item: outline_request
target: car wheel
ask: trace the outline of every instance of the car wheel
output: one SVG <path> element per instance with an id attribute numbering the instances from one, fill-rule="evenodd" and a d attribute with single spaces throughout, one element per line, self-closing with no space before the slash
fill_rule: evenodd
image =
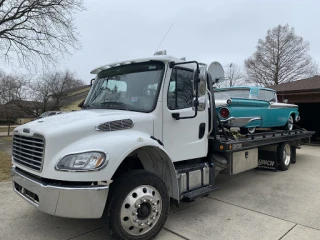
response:
<path id="1" fill-rule="evenodd" d="M 287 122 L 285 126 L 285 130 L 292 130 L 293 128 L 293 124 L 294 120 L 292 116 L 293 115 L 290 115 Z"/>
<path id="2" fill-rule="evenodd" d="M 105 218 L 106 226 L 113 239 L 130 239 L 134 240 L 145 239 L 152 239 L 158 234 L 166 222 L 169 211 L 170 201 L 166 186 L 162 180 L 156 175 L 144 170 L 134 170 L 124 175 L 113 182 L 114 186 L 110 192 L 111 195 L 106 208 Z"/>
<path id="3" fill-rule="evenodd" d="M 255 132 L 256 128 L 257 127 L 250 127 L 248 128 L 240 128 L 240 133 L 245 134 L 249 134 L 247 133 L 252 134 Z"/>
<path id="4" fill-rule="evenodd" d="M 291 162 L 291 147 L 289 143 L 283 143 L 279 145 L 277 151 L 277 156 L 279 165 L 279 169 L 283 171 L 284 171 L 288 170 Z"/>

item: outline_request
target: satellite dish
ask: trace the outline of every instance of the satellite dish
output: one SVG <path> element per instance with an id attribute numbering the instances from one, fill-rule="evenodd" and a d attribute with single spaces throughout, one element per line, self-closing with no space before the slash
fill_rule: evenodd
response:
<path id="1" fill-rule="evenodd" d="M 219 62 L 215 61 L 209 65 L 208 70 L 209 74 L 213 77 L 212 78 L 214 84 L 226 80 L 224 73 L 224 70 L 222 66 Z"/>

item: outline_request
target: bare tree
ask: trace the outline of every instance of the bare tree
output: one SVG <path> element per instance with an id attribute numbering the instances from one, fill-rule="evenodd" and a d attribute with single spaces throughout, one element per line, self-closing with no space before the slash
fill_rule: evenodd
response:
<path id="1" fill-rule="evenodd" d="M 13 57 L 18 60 L 20 64 L 29 67 L 40 61 L 45 65 L 48 61 L 51 64 L 55 63 L 57 55 L 60 54 L 63 56 L 70 53 L 70 48 L 77 49 L 78 45 L 77 33 L 73 21 L 73 14 L 77 11 L 84 10 L 83 4 L 83 0 L 0 0 L 0 51 L 8 63 Z"/>
<path id="2" fill-rule="evenodd" d="M 35 103 L 34 109 L 36 109 L 37 116 L 43 112 L 48 111 L 58 110 L 64 106 L 62 102 L 68 94 L 68 90 L 85 85 L 84 82 L 76 78 L 74 73 L 67 70 L 62 72 L 45 73 L 35 82 L 31 85 L 33 90 L 34 103 Z"/>
<path id="3" fill-rule="evenodd" d="M 245 61 L 245 65 L 247 77 L 250 82 L 257 83 L 264 86 L 275 85 L 287 82 L 289 82 L 313 76 L 317 74 L 317 66 L 315 62 L 308 53 L 309 49 L 309 42 L 304 41 L 302 37 L 296 35 L 294 28 L 289 28 L 288 23 L 284 26 L 279 25 L 272 29 L 267 31 L 267 35 L 264 40 L 259 39 L 256 51 L 250 58 Z"/>
<path id="4" fill-rule="evenodd" d="M 14 115 L 14 109 L 12 109 L 12 103 L 18 99 L 20 98 L 18 97 L 23 95 L 25 90 L 24 86 L 26 85 L 26 80 L 22 77 L 14 75 L 9 75 L 2 71 L 0 71 L 0 104 L 3 116 L 1 118 L 3 117 L 6 121 L 8 125 L 8 136 L 10 132 L 10 129 L 11 121 L 13 121 Z"/>
<path id="5" fill-rule="evenodd" d="M 227 80 L 228 86 L 228 87 L 232 87 L 233 86 L 242 84 L 243 83 L 242 79 L 243 80 L 244 75 L 239 66 L 233 63 L 230 63 L 226 69 L 225 76 Z"/>

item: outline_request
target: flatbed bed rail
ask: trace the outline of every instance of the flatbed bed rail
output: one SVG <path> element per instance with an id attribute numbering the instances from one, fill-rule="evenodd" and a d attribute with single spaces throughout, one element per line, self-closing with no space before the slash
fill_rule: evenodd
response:
<path id="1" fill-rule="evenodd" d="M 284 142 L 296 142 L 296 146 L 300 144 L 302 140 L 308 139 L 316 132 L 298 129 L 294 130 L 280 131 L 272 131 L 249 134 L 245 135 L 245 137 L 240 137 L 234 140 L 226 139 L 222 136 L 217 136 L 216 139 L 210 138 L 209 139 L 210 146 L 212 146 L 214 151 L 223 152 L 227 152 L 238 151 L 257 147 L 270 145 L 279 143 Z"/>

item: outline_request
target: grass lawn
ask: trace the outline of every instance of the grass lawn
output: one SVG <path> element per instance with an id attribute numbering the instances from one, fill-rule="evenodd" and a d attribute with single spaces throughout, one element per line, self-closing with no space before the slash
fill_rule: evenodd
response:
<path id="1" fill-rule="evenodd" d="M 12 136 L 8 136 L 4 137 L 1 137 L 0 139 L 11 142 L 12 140 Z"/>
<path id="2" fill-rule="evenodd" d="M 8 130 L 8 126 L 0 126 L 0 132 L 7 132 Z M 13 131 L 16 126 L 11 126 L 10 128 L 10 132 Z"/>
<path id="3" fill-rule="evenodd" d="M 1 151 L 0 152 L 0 181 L 4 181 L 9 180 L 11 175 L 10 171 L 12 164 L 11 160 L 11 156 L 5 152 Z"/>

